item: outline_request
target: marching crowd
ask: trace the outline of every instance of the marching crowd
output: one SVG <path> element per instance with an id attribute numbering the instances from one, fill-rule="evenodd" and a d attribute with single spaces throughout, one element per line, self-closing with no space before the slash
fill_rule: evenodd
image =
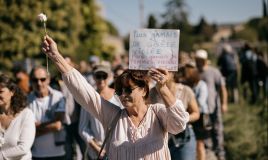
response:
<path id="1" fill-rule="evenodd" d="M 153 68 L 148 71 L 128 70 L 127 58 L 117 57 L 112 63 L 105 61 L 100 61 L 99 57 L 93 56 L 88 61 L 82 61 L 77 65 L 73 63 L 71 57 L 63 57 L 58 50 L 55 42 L 47 35 L 42 44 L 42 50 L 55 65 L 61 74 L 61 78 L 53 78 L 43 66 L 35 66 L 29 74 L 21 69 L 14 71 L 15 82 L 5 74 L 0 74 L 0 159 L 44 160 L 77 159 L 110 159 L 114 160 L 121 159 L 162 159 L 199 160 L 212 159 L 225 160 L 223 125 L 222 116 L 228 109 L 228 97 L 237 102 L 235 87 L 237 89 L 237 68 L 231 53 L 230 46 L 226 46 L 218 62 L 220 69 L 212 66 L 209 61 L 207 51 L 202 49 L 198 50 L 191 56 L 181 57 L 178 72 L 170 72 L 163 68 Z M 246 44 L 239 60 L 246 67 L 250 67 L 247 60 L 251 60 L 256 63 L 252 71 L 254 75 L 258 68 L 265 70 L 266 74 L 255 79 L 248 79 L 244 77 L 243 82 L 248 81 L 252 95 L 251 102 L 256 103 L 259 90 L 258 84 L 262 82 L 263 89 L 267 96 L 267 65 L 257 65 L 258 58 Z M 105 143 L 106 148 L 101 147 Z"/>

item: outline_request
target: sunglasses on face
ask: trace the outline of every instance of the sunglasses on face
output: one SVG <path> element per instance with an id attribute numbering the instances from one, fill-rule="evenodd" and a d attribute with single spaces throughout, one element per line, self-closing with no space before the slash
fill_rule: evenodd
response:
<path id="1" fill-rule="evenodd" d="M 124 87 L 118 91 L 115 91 L 118 96 L 120 96 L 124 93 L 130 95 L 134 89 L 135 90 L 137 87 L 138 89 L 138 86 L 133 88 L 129 87 Z"/>
<path id="2" fill-rule="evenodd" d="M 108 78 L 108 74 L 102 73 L 97 73 L 96 75 L 95 73 L 95 78 L 98 80 L 106 80 Z"/>
<path id="3" fill-rule="evenodd" d="M 47 78 L 32 78 L 32 82 L 37 83 L 40 79 L 41 82 L 45 82 Z"/>

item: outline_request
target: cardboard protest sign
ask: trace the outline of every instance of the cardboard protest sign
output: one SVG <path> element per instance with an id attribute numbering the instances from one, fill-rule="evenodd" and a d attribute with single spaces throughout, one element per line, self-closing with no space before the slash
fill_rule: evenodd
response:
<path id="1" fill-rule="evenodd" d="M 179 42 L 179 38 L 180 30 L 153 29 L 138 29 L 131 32 L 130 37 L 129 61 L 129 69 L 140 70 L 147 70 L 151 68 L 164 68 L 170 71 L 177 71 L 178 67 L 178 56 Z"/>

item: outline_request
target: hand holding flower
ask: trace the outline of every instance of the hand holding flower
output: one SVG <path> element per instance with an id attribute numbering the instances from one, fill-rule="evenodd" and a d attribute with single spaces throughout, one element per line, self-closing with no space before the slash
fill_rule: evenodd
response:
<path id="1" fill-rule="evenodd" d="M 73 68 L 72 66 L 68 64 L 61 54 L 60 54 L 58 50 L 57 45 L 53 39 L 47 35 L 46 35 L 42 43 L 42 50 L 54 63 L 59 70 L 59 71 L 63 73 L 67 73 L 69 71 Z"/>
<path id="2" fill-rule="evenodd" d="M 57 60 L 60 55 L 59 51 L 58 50 L 57 45 L 53 40 L 53 39 L 46 35 L 45 37 L 44 35 L 44 39 L 42 45 L 42 50 L 51 60 L 56 61 L 57 61 Z"/>

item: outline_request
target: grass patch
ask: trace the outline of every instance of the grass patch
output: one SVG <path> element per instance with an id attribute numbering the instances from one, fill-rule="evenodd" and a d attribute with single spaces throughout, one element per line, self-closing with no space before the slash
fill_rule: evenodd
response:
<path id="1" fill-rule="evenodd" d="M 268 139 L 268 120 L 267 105 L 267 101 L 258 102 L 256 105 L 251 105 L 245 100 L 241 98 L 240 103 L 238 104 L 229 104 L 229 109 L 228 113 L 224 117 L 224 126 L 225 126 L 224 130 L 225 140 L 226 156 L 228 160 L 268 160 L 268 147 L 267 143 Z"/>

